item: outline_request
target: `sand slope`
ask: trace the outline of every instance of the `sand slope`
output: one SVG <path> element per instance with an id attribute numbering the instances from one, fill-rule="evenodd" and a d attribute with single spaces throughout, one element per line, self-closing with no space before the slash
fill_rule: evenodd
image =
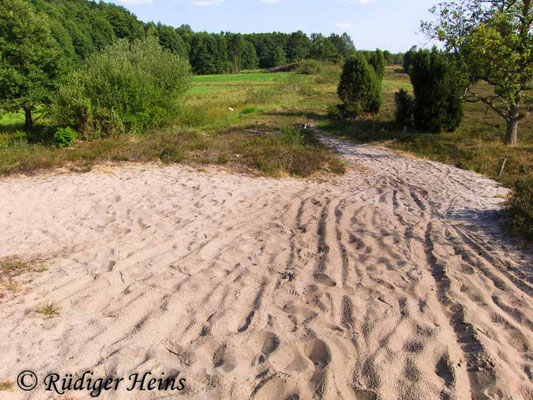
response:
<path id="1" fill-rule="evenodd" d="M 387 151 L 324 138 L 342 152 L 349 166 L 347 175 L 324 183 L 314 180 L 251 178 L 213 169 L 202 172 L 183 166 L 133 166 L 102 168 L 89 173 L 10 178 L 0 181 L 0 255 L 19 255 L 47 259 L 48 271 L 20 276 L 23 290 L 0 299 L 0 378 L 15 381 L 18 372 L 28 367 L 41 375 L 49 371 L 71 373 L 92 369 L 98 376 L 127 376 L 130 371 L 165 372 L 187 378 L 187 392 L 175 398 L 232 399 L 527 399 L 533 397 L 532 336 L 532 257 L 502 240 L 497 222 L 506 190 L 484 177 L 433 162 L 406 158 Z M 48 301 L 59 305 L 59 315 L 46 321 L 32 311 Z M 166 393 L 117 391 L 102 398 L 158 398 Z M 0 392 L 0 398 L 48 398 L 50 394 L 38 389 L 34 392 Z"/>

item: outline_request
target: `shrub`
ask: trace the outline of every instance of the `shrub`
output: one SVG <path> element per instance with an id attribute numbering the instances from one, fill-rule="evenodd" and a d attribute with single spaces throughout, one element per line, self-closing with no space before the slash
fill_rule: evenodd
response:
<path id="1" fill-rule="evenodd" d="M 106 48 L 100 53 L 91 56 L 82 70 L 71 73 L 64 84 L 60 88 L 53 105 L 53 115 L 60 124 L 75 127 L 82 138 L 91 139 L 112 135 L 126 131 L 135 132 L 170 122 L 177 115 L 181 103 L 180 99 L 190 86 L 190 69 L 188 63 L 182 60 L 176 55 L 162 49 L 155 38 L 149 38 L 131 43 L 121 40 Z"/>
<path id="2" fill-rule="evenodd" d="M 416 127 L 421 130 L 433 132 L 453 132 L 460 124 L 464 115 L 464 97 L 465 89 L 468 85 L 468 81 L 461 65 L 450 55 L 439 51 L 434 48 L 431 52 L 427 50 L 421 50 L 412 55 L 409 73 L 414 90 L 415 97 L 414 114 L 414 122 Z"/>
<path id="3" fill-rule="evenodd" d="M 380 81 L 383 80 L 383 79 L 385 72 L 386 63 L 383 52 L 379 49 L 376 49 L 371 55 L 368 62 L 373 68 L 376 74 Z"/>
<path id="4" fill-rule="evenodd" d="M 322 70 L 321 64 L 317 61 L 315 60 L 309 59 L 301 62 L 295 72 L 298 74 L 308 75 L 317 74 L 321 72 Z"/>
<path id="5" fill-rule="evenodd" d="M 300 129 L 296 128 L 284 128 L 281 135 L 282 140 L 285 144 L 300 145 L 304 144 L 306 136 L 305 135 Z"/>
<path id="6" fill-rule="evenodd" d="M 522 235 L 529 241 L 533 240 L 533 177 L 528 177 L 526 178 L 518 179 L 515 184 L 513 193 L 508 203 L 508 209 L 511 222 L 511 230 L 513 233 Z"/>
<path id="7" fill-rule="evenodd" d="M 58 147 L 62 148 L 70 146 L 72 143 L 76 138 L 76 133 L 72 128 L 68 127 L 64 128 L 58 129 L 54 135 L 54 138 Z"/>
<path id="8" fill-rule="evenodd" d="M 381 82 L 377 77 L 373 69 L 367 62 L 363 55 L 359 54 L 347 60 L 343 68 L 338 89 L 338 95 L 343 104 L 339 108 L 341 112 L 348 116 L 355 118 L 364 113 L 368 113 L 375 114 L 379 112 L 383 103 L 383 97 L 381 89 Z"/>
<path id="9" fill-rule="evenodd" d="M 413 122 L 414 100 L 412 96 L 404 89 L 400 89 L 400 91 L 395 94 L 395 120 L 399 125 L 404 126 L 412 126 Z"/>

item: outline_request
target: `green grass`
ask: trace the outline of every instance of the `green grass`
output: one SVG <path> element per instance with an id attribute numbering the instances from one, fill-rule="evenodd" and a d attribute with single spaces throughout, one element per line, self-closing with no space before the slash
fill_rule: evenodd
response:
<path id="1" fill-rule="evenodd" d="M 193 77 L 193 83 L 217 83 L 240 82 L 278 82 L 288 78 L 289 73 L 248 73 L 246 74 L 238 74 L 216 75 L 198 75 Z"/>

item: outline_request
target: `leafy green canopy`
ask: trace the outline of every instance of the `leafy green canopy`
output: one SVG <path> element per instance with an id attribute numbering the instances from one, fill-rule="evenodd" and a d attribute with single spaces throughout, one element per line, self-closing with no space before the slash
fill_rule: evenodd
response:
<path id="1" fill-rule="evenodd" d="M 60 87 L 53 109 L 55 118 L 65 125 L 76 127 L 82 138 L 89 139 L 119 133 L 125 130 L 129 132 L 140 131 L 145 128 L 159 125 L 169 122 L 179 111 L 182 96 L 190 86 L 190 68 L 187 62 L 168 51 L 161 48 L 156 38 L 151 37 L 131 43 L 122 39 L 89 58 L 84 68 L 69 75 L 65 84 Z"/>
<path id="2" fill-rule="evenodd" d="M 381 108 L 383 103 L 383 95 L 381 89 L 381 81 L 376 75 L 374 70 L 367 62 L 363 55 L 357 54 L 346 61 L 343 68 L 337 92 L 339 97 L 343 104 L 341 106 L 341 112 L 347 116 L 356 117 L 364 113 L 377 114 Z"/>
<path id="3" fill-rule="evenodd" d="M 26 116 L 26 129 L 30 130 L 33 121 L 32 113 L 37 107 L 49 104 L 51 96 L 55 89 L 62 70 L 62 63 L 61 52 L 57 43 L 51 36 L 47 19 L 32 12 L 27 3 L 20 0 L 0 0 L 0 107 L 3 111 L 14 112 L 24 109 Z"/>

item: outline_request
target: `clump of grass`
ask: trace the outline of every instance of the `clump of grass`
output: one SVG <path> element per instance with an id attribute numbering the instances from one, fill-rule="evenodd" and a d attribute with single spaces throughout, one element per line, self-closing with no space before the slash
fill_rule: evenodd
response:
<path id="1" fill-rule="evenodd" d="M 1 379 L 3 380 L 0 380 L 0 391 L 10 391 L 13 389 L 14 385 L 14 383 L 6 380 Z"/>
<path id="2" fill-rule="evenodd" d="M 58 307 L 53 303 L 48 303 L 37 308 L 36 307 L 35 312 L 41 315 L 45 318 L 51 318 L 57 315 L 58 315 L 59 311 Z"/>
<path id="3" fill-rule="evenodd" d="M 249 114 L 256 113 L 258 111 L 257 107 L 251 106 L 249 107 L 247 107 L 242 110 L 242 114 Z"/>
<path id="4" fill-rule="evenodd" d="M 27 262 L 23 261 L 20 257 L 16 256 L 11 257 L 7 257 L 0 259 L 0 271 L 8 273 L 12 273 L 21 272 L 28 269 L 32 266 Z"/>

